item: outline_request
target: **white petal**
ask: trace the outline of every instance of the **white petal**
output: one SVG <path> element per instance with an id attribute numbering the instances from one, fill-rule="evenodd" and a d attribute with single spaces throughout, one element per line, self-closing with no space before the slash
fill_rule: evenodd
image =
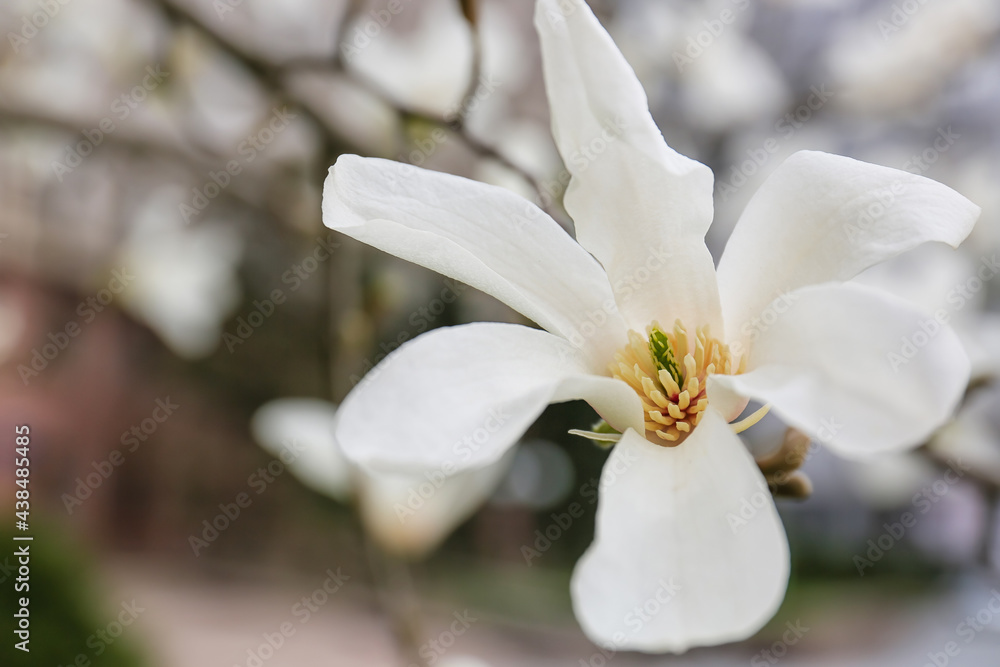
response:
<path id="1" fill-rule="evenodd" d="M 359 512 L 367 530 L 384 548 L 393 553 L 409 557 L 421 557 L 433 550 L 456 528 L 474 513 L 482 503 L 490 497 L 509 468 L 514 450 L 510 451 L 497 462 L 478 469 L 459 471 L 447 476 L 442 471 L 428 471 L 424 474 L 407 474 L 361 471 L 359 475 Z"/>
<path id="2" fill-rule="evenodd" d="M 658 447 L 630 430 L 613 451 L 602 472 L 595 540 L 578 564 L 571 582 L 576 615 L 588 636 L 597 643 L 652 652 L 683 652 L 689 648 L 739 640 L 753 635 L 775 613 L 783 598 L 789 571 L 789 555 L 786 537 L 766 484 L 751 455 L 711 406 L 690 437 L 677 448 Z"/>
<path id="3" fill-rule="evenodd" d="M 806 285 L 850 279 L 868 267 L 928 241 L 941 241 L 956 246 L 970 233 L 980 209 L 958 193 L 941 184 L 910 173 L 819 152 L 804 151 L 793 155 L 775 170 L 751 200 L 731 235 L 719 264 L 719 282 L 726 328 L 730 341 L 745 340 L 754 327 L 754 321 L 775 297 Z"/>
<path id="4" fill-rule="evenodd" d="M 314 490 L 341 501 L 348 499 L 352 493 L 352 466 L 340 451 L 333 435 L 336 406 L 320 399 L 300 398 L 291 398 L 271 401 L 256 410 L 251 422 L 251 430 L 255 439 L 264 449 L 284 462 L 298 479 Z"/>
<path id="5" fill-rule="evenodd" d="M 709 324 L 721 334 L 718 298 L 713 260 L 704 242 L 713 211 L 713 176 L 708 168 L 669 149 L 649 112 L 646 96 L 634 72 L 583 0 L 540 0 L 536 7 L 535 25 L 540 35 L 546 86 L 552 115 L 553 133 L 564 162 L 572 177 L 563 203 L 575 222 L 578 241 L 598 258 L 608 272 L 621 309 L 631 327 L 641 331 L 654 319 L 671 322 L 678 317 L 690 326 Z"/>
<path id="6" fill-rule="evenodd" d="M 715 376 L 714 380 L 740 394 L 772 405 L 775 412 L 791 425 L 815 437 L 842 455 L 856 457 L 876 452 L 898 450 L 921 443 L 952 414 L 969 380 L 969 361 L 954 331 L 902 300 L 864 286 L 848 283 L 806 287 L 790 293 L 786 309 L 760 336 L 750 351 L 749 372 L 738 376 Z"/>
<path id="7" fill-rule="evenodd" d="M 458 177 L 385 160 L 343 154 L 331 169 L 324 188 L 323 217 L 326 225 L 364 243 L 469 284 L 497 298 L 550 331 L 579 344 L 593 346 L 606 361 L 624 341 L 624 328 L 602 267 L 552 219 L 533 204 L 504 189 Z"/>
<path id="8" fill-rule="evenodd" d="M 433 330 L 400 347 L 374 368 L 344 401 L 338 414 L 336 437 L 347 457 L 364 466 L 386 470 L 442 470 L 446 473 L 461 469 L 476 468 L 496 461 L 511 447 L 549 403 L 584 398 L 611 424 L 621 431 L 630 426 L 642 426 L 641 404 L 635 392 L 622 381 L 588 374 L 587 362 L 569 342 L 543 331 L 512 324 L 478 323 Z"/>

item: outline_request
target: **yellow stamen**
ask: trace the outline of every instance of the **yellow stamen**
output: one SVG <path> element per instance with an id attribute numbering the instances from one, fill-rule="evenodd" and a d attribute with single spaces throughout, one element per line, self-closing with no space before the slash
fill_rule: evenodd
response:
<path id="1" fill-rule="evenodd" d="M 669 373 L 667 370 L 659 370 L 658 377 L 670 396 L 677 396 L 680 392 L 680 388 Z"/>
<path id="2" fill-rule="evenodd" d="M 756 424 L 767 415 L 771 407 L 771 404 L 767 404 L 762 407 L 746 418 L 738 422 L 731 423 L 730 426 L 734 433 L 739 434 Z"/>
<path id="3" fill-rule="evenodd" d="M 686 390 L 680 393 L 678 397 L 677 405 L 680 410 L 687 410 L 690 404 L 690 393 Z"/>

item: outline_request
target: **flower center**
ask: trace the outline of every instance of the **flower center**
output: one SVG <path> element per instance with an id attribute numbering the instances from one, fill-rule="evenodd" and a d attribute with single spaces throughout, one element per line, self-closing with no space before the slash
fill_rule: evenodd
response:
<path id="1" fill-rule="evenodd" d="M 645 337 L 633 330 L 629 331 L 629 343 L 615 354 L 615 361 L 608 366 L 612 376 L 629 384 L 641 397 L 645 418 L 646 437 L 652 442 L 669 447 L 678 446 L 699 423 L 708 404 L 706 389 L 707 377 L 712 374 L 737 375 L 745 370 L 745 357 L 735 358 L 728 347 L 711 336 L 707 325 L 697 329 L 693 338 L 678 319 L 671 332 L 664 331 L 655 321 L 649 326 Z"/>

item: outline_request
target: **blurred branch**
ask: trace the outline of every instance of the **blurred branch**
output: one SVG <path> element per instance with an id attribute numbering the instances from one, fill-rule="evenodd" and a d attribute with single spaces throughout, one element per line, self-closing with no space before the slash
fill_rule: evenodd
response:
<path id="1" fill-rule="evenodd" d="M 334 156 L 347 152 L 357 152 L 339 132 L 336 127 L 327 122 L 307 101 L 300 98 L 287 85 L 286 69 L 269 61 L 268 59 L 215 30 L 193 13 L 173 0 L 148 0 L 164 13 L 170 23 L 175 26 L 186 25 L 193 27 L 206 37 L 221 51 L 238 62 L 254 76 L 269 94 L 291 105 L 317 129 L 324 138 L 324 153 L 329 163 Z"/>
<path id="2" fill-rule="evenodd" d="M 346 65 L 341 55 L 340 46 L 346 27 L 361 4 L 352 0 L 340 25 L 335 52 L 331 58 L 297 58 L 278 63 L 274 63 L 214 30 L 201 19 L 174 0 L 149 0 L 160 8 L 173 25 L 184 24 L 193 26 L 206 36 L 222 51 L 239 62 L 256 77 L 268 92 L 296 107 L 324 135 L 328 162 L 341 153 L 364 153 L 356 148 L 348 145 L 344 137 L 304 100 L 295 95 L 287 85 L 287 76 L 304 71 L 337 72 L 345 75 L 368 92 L 396 111 L 401 118 L 422 121 L 451 130 L 474 153 L 480 157 L 493 160 L 517 174 L 536 191 L 540 205 L 546 210 L 544 193 L 537 179 L 498 150 L 475 137 L 466 129 L 465 122 L 470 102 L 474 96 L 482 75 L 482 52 L 481 41 L 474 24 L 470 24 L 473 43 L 473 60 L 468 82 L 460 102 L 459 111 L 452 119 L 404 104 L 375 83 L 360 76 Z"/>
<path id="3" fill-rule="evenodd" d="M 981 391 L 990 388 L 998 379 L 989 375 L 972 378 L 958 406 L 955 410 L 956 415 L 966 409 L 974 396 Z M 953 462 L 944 455 L 932 448 L 932 441 L 928 441 L 918 447 L 915 452 L 926 459 L 936 467 L 943 470 L 950 469 Z M 1000 485 L 998 481 L 980 474 L 973 470 L 969 470 L 964 473 L 985 491 L 1000 491 Z"/>
<path id="4" fill-rule="evenodd" d="M 1000 481 L 980 473 L 973 468 L 963 469 L 963 474 L 971 480 L 982 494 L 987 504 L 987 523 L 979 556 L 981 563 L 989 570 L 993 572 L 992 549 L 1000 532 L 1000 527 L 997 520 L 1000 515 Z M 943 453 L 934 449 L 930 440 L 915 450 L 916 454 L 923 457 L 941 472 L 951 470 L 955 462 Z M 971 400 L 978 392 L 994 385 L 999 378 L 991 376 L 979 376 L 971 380 L 959 405 L 956 409 L 956 415 L 966 408 Z"/>
<path id="5" fill-rule="evenodd" d="M 993 572 L 996 566 L 994 559 L 993 549 L 997 544 L 1000 531 L 1000 487 L 994 486 L 983 490 L 987 504 L 986 517 L 986 530 L 979 554 L 980 561 L 989 570 Z"/>
<path id="6" fill-rule="evenodd" d="M 130 135 L 124 132 L 117 132 L 113 134 L 106 134 L 102 140 L 125 149 L 153 152 L 200 169 L 207 167 L 219 166 L 205 157 L 194 152 L 178 148 L 176 144 L 166 139 L 159 140 L 146 133 L 139 135 Z M 62 131 L 76 135 L 80 134 L 82 124 L 70 119 L 46 114 L 44 110 L 26 110 L 13 108 L 0 104 L 0 123 L 31 125 L 39 125 L 54 131 Z"/>
<path id="7" fill-rule="evenodd" d="M 468 81 L 460 99 L 461 103 L 457 114 L 452 124 L 453 130 L 464 136 L 465 122 L 468 114 L 470 102 L 475 96 L 482 74 L 482 42 L 476 20 L 476 0 L 458 0 L 463 14 L 468 24 L 472 50 L 472 57 Z"/>
<path id="8" fill-rule="evenodd" d="M 215 156 L 205 149 L 191 150 L 180 147 L 177 143 L 166 138 L 158 139 L 148 133 L 140 135 L 130 135 L 123 132 L 104 135 L 101 148 L 107 147 L 139 153 L 146 153 L 174 163 L 193 173 L 201 173 L 210 170 L 222 168 L 225 162 L 225 156 Z M 29 111 L 6 108 L 0 104 L 0 124 L 23 125 L 39 127 L 52 131 L 60 131 L 79 135 L 80 125 L 75 121 L 46 114 L 35 110 Z M 279 213 L 269 210 L 259 201 L 253 199 L 237 187 L 223 189 L 218 196 L 222 199 L 261 212 L 277 221 L 281 218 Z M 274 224 L 280 233 L 287 234 L 292 229 L 290 225 L 282 224 Z"/>
<path id="9" fill-rule="evenodd" d="M 353 2 L 340 27 L 335 53 L 328 58 L 318 57 L 303 57 L 286 60 L 279 66 L 282 71 L 289 73 L 308 71 L 324 73 L 340 73 L 396 112 L 403 121 L 416 121 L 440 127 L 453 132 L 466 147 L 479 157 L 494 161 L 518 175 L 537 193 L 540 206 L 552 215 L 546 203 L 547 199 L 536 177 L 494 147 L 477 138 L 468 130 L 466 123 L 471 102 L 474 98 L 482 77 L 482 45 L 475 20 L 475 3 L 468 0 L 459 0 L 462 12 L 469 22 L 472 45 L 472 61 L 468 80 L 461 96 L 457 112 L 452 116 L 444 116 L 404 103 L 377 83 L 359 74 L 344 60 L 340 46 L 358 3 Z"/>

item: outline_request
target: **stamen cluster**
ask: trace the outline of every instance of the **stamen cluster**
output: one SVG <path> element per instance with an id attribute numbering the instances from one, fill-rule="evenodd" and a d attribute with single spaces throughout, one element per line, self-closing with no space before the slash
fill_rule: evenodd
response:
<path id="1" fill-rule="evenodd" d="M 642 400 L 645 419 L 646 437 L 652 442 L 670 447 L 679 445 L 700 421 L 708 404 L 706 389 L 707 377 L 712 374 L 738 374 L 744 371 L 745 358 L 734 359 L 729 347 L 712 338 L 707 325 L 697 329 L 695 337 L 690 339 L 684 325 L 677 319 L 671 332 L 664 332 L 656 322 L 649 326 L 645 337 L 633 330 L 629 330 L 629 343 L 615 354 L 615 361 L 608 366 L 612 376 L 629 384 L 638 394 Z"/>

